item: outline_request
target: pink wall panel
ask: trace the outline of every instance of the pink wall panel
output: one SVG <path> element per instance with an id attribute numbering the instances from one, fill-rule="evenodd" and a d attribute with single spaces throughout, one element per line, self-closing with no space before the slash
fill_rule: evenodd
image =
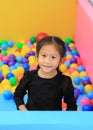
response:
<path id="1" fill-rule="evenodd" d="M 84 66 L 85 66 L 89 76 L 90 76 L 90 78 L 93 84 L 93 5 L 90 4 L 88 0 L 78 0 L 77 10 L 76 21 L 75 36 L 75 43 L 78 50 L 81 58 L 83 62 Z"/>

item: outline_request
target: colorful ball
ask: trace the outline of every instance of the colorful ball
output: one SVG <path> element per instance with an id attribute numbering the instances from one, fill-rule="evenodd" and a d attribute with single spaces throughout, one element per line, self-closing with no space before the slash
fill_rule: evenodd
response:
<path id="1" fill-rule="evenodd" d="M 13 86 L 17 85 L 17 79 L 14 77 L 12 77 L 9 79 L 11 86 Z"/>
<path id="2" fill-rule="evenodd" d="M 83 94 L 84 92 L 84 86 L 83 85 L 79 85 L 76 87 L 80 90 L 80 94 Z"/>
<path id="3" fill-rule="evenodd" d="M 85 104 L 82 108 L 82 111 L 93 111 L 93 107 L 89 104 Z"/>
<path id="4" fill-rule="evenodd" d="M 43 38 L 47 37 L 49 35 L 44 32 L 41 33 L 39 33 L 36 38 L 36 42 L 38 42 Z"/>
<path id="5" fill-rule="evenodd" d="M 7 100 L 11 99 L 12 97 L 13 99 L 13 95 L 11 91 L 9 90 L 5 90 L 3 93 L 4 98 Z"/>
<path id="6" fill-rule="evenodd" d="M 80 77 L 79 76 L 75 76 L 73 79 L 73 83 L 76 85 L 79 85 L 81 81 Z"/>
<path id="7" fill-rule="evenodd" d="M 14 46 L 14 42 L 12 41 L 8 41 L 8 45 L 9 47 L 13 47 Z"/>
<path id="8" fill-rule="evenodd" d="M 65 38 L 64 42 L 68 45 L 73 41 L 69 38 Z"/>
<path id="9" fill-rule="evenodd" d="M 83 106 L 86 104 L 90 104 L 90 100 L 86 97 L 83 97 L 80 101 L 80 105 Z"/>
<path id="10" fill-rule="evenodd" d="M 91 91 L 87 93 L 87 97 L 90 99 L 92 99 L 93 97 L 93 91 Z"/>
<path id="11" fill-rule="evenodd" d="M 11 73 L 7 73 L 6 78 L 9 79 L 12 77 L 14 77 L 14 74 L 10 72 Z"/>
<path id="12" fill-rule="evenodd" d="M 34 36 L 33 35 L 30 39 L 31 42 L 34 43 L 36 42 L 36 37 Z"/>
<path id="13" fill-rule="evenodd" d="M 87 93 L 91 91 L 93 91 L 93 89 L 92 85 L 88 84 L 86 85 L 85 85 L 84 89 L 85 93 Z"/>

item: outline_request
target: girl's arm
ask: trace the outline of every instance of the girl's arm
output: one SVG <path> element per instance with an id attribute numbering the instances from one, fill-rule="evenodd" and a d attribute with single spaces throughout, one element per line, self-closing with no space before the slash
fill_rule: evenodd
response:
<path id="1" fill-rule="evenodd" d="M 66 75 L 64 82 L 63 94 L 64 96 L 64 101 L 67 105 L 67 109 L 66 110 L 76 111 L 77 109 L 76 99 L 74 97 L 74 88 L 72 84 L 71 78 L 67 76 Z"/>
<path id="2" fill-rule="evenodd" d="M 27 70 L 24 74 L 23 78 L 21 79 L 16 89 L 15 88 L 14 96 L 14 100 L 17 107 L 17 109 L 22 110 L 27 110 L 26 105 L 25 107 L 24 100 L 23 100 L 25 93 L 26 95 L 26 91 L 28 86 L 29 77 L 29 73 Z"/>

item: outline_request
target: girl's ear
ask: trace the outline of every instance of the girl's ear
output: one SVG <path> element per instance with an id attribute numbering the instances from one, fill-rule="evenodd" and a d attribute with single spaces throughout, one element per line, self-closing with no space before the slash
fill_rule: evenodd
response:
<path id="1" fill-rule="evenodd" d="M 65 62 L 65 56 L 61 58 L 59 65 Z"/>

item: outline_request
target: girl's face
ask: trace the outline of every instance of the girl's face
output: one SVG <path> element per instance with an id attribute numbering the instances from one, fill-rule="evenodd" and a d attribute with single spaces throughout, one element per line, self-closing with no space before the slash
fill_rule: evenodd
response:
<path id="1" fill-rule="evenodd" d="M 37 59 L 38 59 L 38 63 L 40 67 L 40 70 L 41 68 L 42 72 L 46 73 L 50 74 L 48 73 L 53 73 L 57 70 L 56 69 L 59 65 L 61 61 L 61 57 L 58 51 L 55 46 L 55 45 L 52 44 L 48 45 L 50 44 L 46 45 L 42 46 L 42 47 L 39 52 Z"/>

